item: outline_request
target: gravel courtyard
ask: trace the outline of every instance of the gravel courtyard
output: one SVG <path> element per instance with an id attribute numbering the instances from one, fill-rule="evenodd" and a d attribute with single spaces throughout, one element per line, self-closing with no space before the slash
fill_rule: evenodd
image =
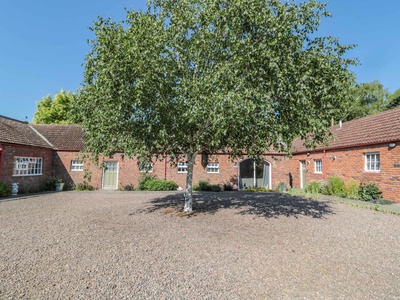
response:
<path id="1" fill-rule="evenodd" d="M 183 204 L 182 193 L 132 192 L 68 192 L 45 194 L 17 200 L 0 202 L 0 299 L 295 299 L 400 299 L 400 217 L 338 203 L 313 201 L 274 193 L 257 194 L 233 192 L 196 194 L 195 214 L 190 217 L 178 216 Z"/>

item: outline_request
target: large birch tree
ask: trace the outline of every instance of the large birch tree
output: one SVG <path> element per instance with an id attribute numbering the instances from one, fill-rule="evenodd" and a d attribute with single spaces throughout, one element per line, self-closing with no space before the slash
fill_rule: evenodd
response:
<path id="1" fill-rule="evenodd" d="M 294 138 L 301 136 L 318 143 L 323 140 L 332 117 L 336 118 L 342 112 L 344 100 L 354 77 L 347 67 L 356 62 L 343 56 L 353 46 L 342 46 L 334 37 L 318 37 L 317 32 L 321 20 L 330 15 L 325 10 L 325 5 L 315 1 L 298 4 L 291 1 L 263 0 L 149 0 L 146 11 L 128 11 L 125 22 L 117 23 L 109 19 L 99 18 L 92 27 L 95 37 L 91 42 L 91 50 L 86 57 L 83 87 L 75 104 L 75 112 L 87 135 L 87 150 L 95 154 L 112 155 L 116 149 L 130 156 L 150 157 L 157 152 L 188 161 L 185 212 L 192 212 L 192 185 L 193 167 L 196 154 L 228 150 L 232 157 L 240 156 L 244 151 L 254 158 L 272 147 L 287 152 Z"/>

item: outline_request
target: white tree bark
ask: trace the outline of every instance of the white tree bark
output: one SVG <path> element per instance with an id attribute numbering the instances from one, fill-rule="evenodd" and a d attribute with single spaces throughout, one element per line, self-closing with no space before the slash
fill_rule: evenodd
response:
<path id="1" fill-rule="evenodd" d="M 195 159 L 197 155 L 197 153 L 191 153 L 191 152 L 187 154 L 187 160 L 188 166 L 186 184 L 185 199 L 184 212 L 192 212 L 193 196 L 192 198 L 193 184 L 193 172 Z"/>

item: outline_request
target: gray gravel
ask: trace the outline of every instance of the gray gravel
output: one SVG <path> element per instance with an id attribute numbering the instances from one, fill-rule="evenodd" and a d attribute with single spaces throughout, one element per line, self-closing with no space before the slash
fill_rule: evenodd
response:
<path id="1" fill-rule="evenodd" d="M 400 216 L 353 207 L 338 203 L 309 201 L 280 194 L 212 193 L 196 194 L 196 215 L 189 217 L 179 217 L 176 212 L 182 207 L 182 194 L 175 193 L 97 192 L 67 192 L 50 194 L 0 203 L 0 299 L 278 299 L 400 299 Z"/>

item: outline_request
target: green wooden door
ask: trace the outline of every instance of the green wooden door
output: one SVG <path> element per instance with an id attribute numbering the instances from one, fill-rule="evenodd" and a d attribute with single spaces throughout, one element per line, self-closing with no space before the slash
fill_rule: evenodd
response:
<path id="1" fill-rule="evenodd" d="M 118 176 L 118 163 L 116 162 L 107 162 L 105 163 L 105 167 L 103 170 L 103 189 L 115 189 L 117 188 Z"/>

